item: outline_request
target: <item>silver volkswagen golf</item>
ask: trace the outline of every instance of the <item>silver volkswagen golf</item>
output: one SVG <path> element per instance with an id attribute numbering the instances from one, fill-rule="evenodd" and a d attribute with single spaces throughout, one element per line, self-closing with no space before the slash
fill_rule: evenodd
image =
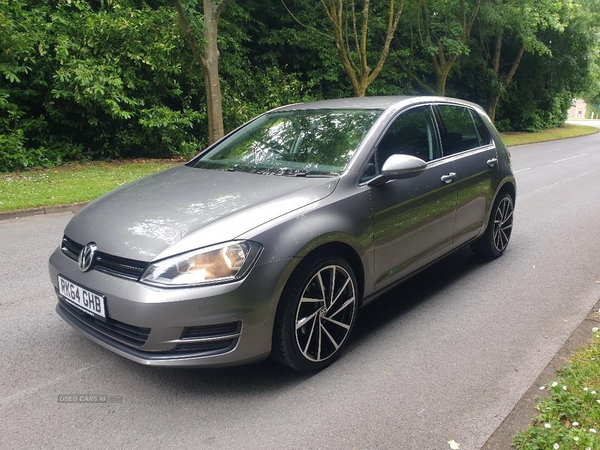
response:
<path id="1" fill-rule="evenodd" d="M 483 257 L 494 258 L 503 254 L 511 237 L 516 189 L 508 152 L 490 120 L 479 106 L 459 100 L 435 97 L 374 97 L 336 100 L 286 106 L 263 114 L 236 130 L 185 164 L 128 184 L 97 199 L 75 215 L 65 229 L 64 238 L 49 260 L 50 277 L 58 297 L 57 313 L 74 328 L 106 348 L 138 363 L 161 366 L 228 366 L 260 361 L 270 356 L 295 369 L 305 371 L 323 369 L 340 355 L 352 332 L 359 309 L 385 291 L 466 244 Z"/>

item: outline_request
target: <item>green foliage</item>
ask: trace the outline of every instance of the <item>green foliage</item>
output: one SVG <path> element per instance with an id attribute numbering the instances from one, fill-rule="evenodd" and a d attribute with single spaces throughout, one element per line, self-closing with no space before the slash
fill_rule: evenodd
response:
<path id="1" fill-rule="evenodd" d="M 590 56 L 594 43 L 589 40 L 588 28 L 575 18 L 565 27 L 564 31 L 550 30 L 540 33 L 540 38 L 547 43 L 552 52 L 552 56 L 536 54 L 526 55 L 513 84 L 509 90 L 500 109 L 500 116 L 509 122 L 512 129 L 530 131 L 563 125 L 571 102 L 585 91 L 590 79 L 591 60 Z"/>
<path id="2" fill-rule="evenodd" d="M 191 59 L 179 32 L 171 7 L 136 6 L 126 1 L 103 2 L 99 5 L 81 0 L 59 1 L 39 6 L 23 1 L 1 0 L 3 50 L 0 62 L 0 72 L 5 77 L 0 83 L 0 132 L 3 144 L 0 159 L 0 170 L 5 170 L 57 164 L 67 160 L 86 158 L 111 158 L 129 156 L 153 156 L 192 155 L 200 145 L 203 135 L 194 129 L 205 119 L 198 106 L 203 100 L 195 92 L 195 85 L 201 82 L 197 74 L 184 68 L 190 66 Z"/>
<path id="3" fill-rule="evenodd" d="M 191 156 L 207 142 L 207 111 L 203 76 L 180 29 L 176 12 L 170 0 L 0 0 L 0 171 L 57 165 L 68 161 L 106 158 Z M 386 64 L 367 92 L 371 95 L 394 95 L 421 92 L 441 81 L 431 58 L 457 58 L 447 77 L 446 93 L 486 105 L 494 95 L 503 94 L 498 109 L 498 124 L 505 129 L 535 130 L 561 124 L 572 99 L 582 94 L 593 105 L 600 103 L 598 8 L 596 0 L 554 2 L 550 0 L 485 0 L 469 40 L 464 40 L 460 15 L 460 0 L 424 0 L 420 3 L 407 1 Z M 230 2 L 220 19 L 218 39 L 225 128 L 229 131 L 258 114 L 285 103 L 351 96 L 353 91 L 331 35 L 331 26 L 320 4 L 307 0 L 265 1 Z M 377 62 L 387 27 L 387 2 L 371 2 L 367 61 Z M 202 36 L 202 1 L 186 0 L 184 4 L 197 36 Z M 528 49 L 508 90 L 502 82 L 522 44 Z M 503 37 L 503 51 L 498 74 L 492 70 L 490 51 L 499 32 Z M 347 42 L 349 55 L 357 57 L 356 42 Z M 468 18 L 476 2 L 465 2 Z M 357 1 L 358 21 L 362 2 Z"/>

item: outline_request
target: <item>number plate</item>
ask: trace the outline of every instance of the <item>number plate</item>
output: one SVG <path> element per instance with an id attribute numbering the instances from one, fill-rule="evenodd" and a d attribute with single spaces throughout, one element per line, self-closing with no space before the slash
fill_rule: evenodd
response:
<path id="1" fill-rule="evenodd" d="M 105 297 L 90 291 L 58 275 L 58 279 L 59 293 L 71 304 L 91 315 L 98 316 L 102 318 L 106 318 L 105 309 Z"/>

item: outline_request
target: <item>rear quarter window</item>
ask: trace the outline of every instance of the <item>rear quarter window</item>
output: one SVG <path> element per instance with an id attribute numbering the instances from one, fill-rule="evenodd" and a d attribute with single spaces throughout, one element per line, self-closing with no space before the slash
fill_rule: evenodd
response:
<path id="1" fill-rule="evenodd" d="M 490 137 L 486 127 L 481 118 L 476 112 L 466 107 L 455 105 L 438 105 L 438 109 L 442 120 L 446 138 L 444 149 L 444 155 L 449 155 L 473 149 L 490 143 Z"/>

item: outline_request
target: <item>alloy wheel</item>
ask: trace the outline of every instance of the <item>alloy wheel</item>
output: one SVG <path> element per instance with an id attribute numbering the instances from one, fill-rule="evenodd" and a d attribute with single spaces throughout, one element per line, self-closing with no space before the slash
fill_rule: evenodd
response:
<path id="1" fill-rule="evenodd" d="M 336 354 L 346 340 L 351 330 L 356 313 L 356 289 L 353 279 L 345 269 L 338 265 L 328 265 L 318 270 L 305 286 L 297 307 L 295 322 L 295 334 L 297 347 L 301 354 L 309 361 L 318 363 L 326 360 Z"/>
<path id="2" fill-rule="evenodd" d="M 514 209 L 512 200 L 509 196 L 505 196 L 500 202 L 497 207 L 494 218 L 493 241 L 495 249 L 499 252 L 503 252 L 506 248 L 508 244 L 512 230 L 513 218 L 513 213 Z"/>

